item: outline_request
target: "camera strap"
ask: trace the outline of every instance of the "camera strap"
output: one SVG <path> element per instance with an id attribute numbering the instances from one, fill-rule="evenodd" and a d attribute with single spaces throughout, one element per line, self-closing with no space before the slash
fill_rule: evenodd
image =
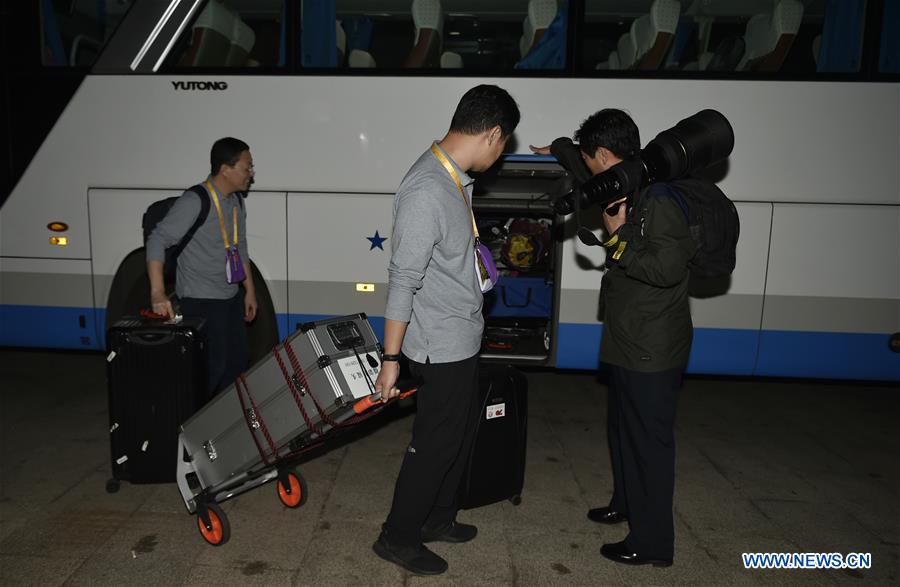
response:
<path id="1" fill-rule="evenodd" d="M 581 198 L 580 194 L 577 194 L 574 200 L 574 213 L 576 225 L 576 233 L 580 241 L 587 246 L 602 246 L 602 242 L 592 231 L 581 225 L 580 210 L 580 204 Z"/>

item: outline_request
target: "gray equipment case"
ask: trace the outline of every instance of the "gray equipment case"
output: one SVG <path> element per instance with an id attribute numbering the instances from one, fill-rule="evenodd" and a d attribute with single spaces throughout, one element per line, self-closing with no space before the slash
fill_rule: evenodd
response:
<path id="1" fill-rule="evenodd" d="M 177 483 L 189 512 L 195 513 L 198 501 L 217 503 L 278 477 L 278 467 L 312 446 L 319 444 L 322 437 L 334 428 L 353 424 L 357 418 L 353 408 L 362 399 L 374 394 L 374 381 L 380 368 L 381 347 L 365 315 L 358 314 L 304 324 L 281 344 L 182 425 L 179 438 Z"/>

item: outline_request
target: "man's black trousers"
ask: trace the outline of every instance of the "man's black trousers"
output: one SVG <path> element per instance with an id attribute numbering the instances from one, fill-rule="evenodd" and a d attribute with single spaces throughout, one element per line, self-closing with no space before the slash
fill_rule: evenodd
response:
<path id="1" fill-rule="evenodd" d="M 211 398 L 219 391 L 232 384 L 236 378 L 249 367 L 249 351 L 246 325 L 244 321 L 243 289 L 239 291 L 232 299 L 212 299 L 184 298 L 180 300 L 181 313 L 186 316 L 199 316 L 206 319 L 207 385 L 207 399 Z"/>
<path id="2" fill-rule="evenodd" d="M 681 386 L 683 368 L 650 373 L 638 372 L 611 365 L 609 392 L 608 433 L 614 480 L 614 494 L 611 503 L 612 508 L 627 515 L 631 530 L 625 541 L 630 550 L 646 557 L 664 559 L 673 559 L 674 544 L 673 503 L 675 458 L 674 423 L 678 393 Z"/>
<path id="3" fill-rule="evenodd" d="M 439 529 L 454 521 L 458 508 L 458 491 L 471 445 L 474 429 L 473 420 L 470 415 L 478 388 L 478 354 L 466 360 L 449 363 L 410 363 L 411 374 L 424 379 L 417 392 L 417 412 L 413 426 L 412 439 L 408 447 L 396 482 L 392 507 L 383 527 L 391 543 L 412 546 L 420 544 L 422 527 L 432 530 Z"/>

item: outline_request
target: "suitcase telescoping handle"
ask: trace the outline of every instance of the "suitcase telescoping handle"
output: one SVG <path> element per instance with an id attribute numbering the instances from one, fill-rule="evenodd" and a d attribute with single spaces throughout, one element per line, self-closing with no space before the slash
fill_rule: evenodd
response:
<path id="1" fill-rule="evenodd" d="M 354 404 L 353 409 L 356 414 L 361 414 L 373 407 L 381 404 L 381 393 L 376 393 L 359 400 Z M 417 388 L 422 382 L 421 378 L 414 378 L 414 379 L 399 381 L 396 386 L 402 392 L 394 399 L 402 399 L 410 396 L 417 392 Z"/>

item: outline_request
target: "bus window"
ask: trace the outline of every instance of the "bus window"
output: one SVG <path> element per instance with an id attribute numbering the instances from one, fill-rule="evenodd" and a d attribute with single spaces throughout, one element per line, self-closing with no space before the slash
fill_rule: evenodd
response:
<path id="1" fill-rule="evenodd" d="M 900 2 L 885 2 L 884 7 L 879 54 L 879 66 L 878 71 L 883 74 L 900 74 L 900 29 Z"/>
<path id="2" fill-rule="evenodd" d="M 286 50 L 284 23 L 284 0 L 260 0 L 253 2 L 242 2 L 238 0 L 209 0 L 181 35 L 167 59 L 167 68 L 271 68 L 284 66 Z"/>
<path id="3" fill-rule="evenodd" d="M 606 70 L 652 70 L 661 69 L 672 46 L 682 43 L 674 43 L 682 8 L 681 3 L 676 0 L 655 0 L 651 2 L 628 3 L 629 11 L 610 10 L 610 2 L 603 0 L 588 0 L 585 4 L 583 67 L 587 69 Z"/>
<path id="4" fill-rule="evenodd" d="M 58 67 L 90 67 L 99 55 L 101 49 L 131 4 L 130 0 L 40 0 L 41 62 L 43 66 Z"/>
<path id="5" fill-rule="evenodd" d="M 679 76 L 681 72 L 708 72 L 712 76 L 791 78 L 860 72 L 867 3 L 836 0 L 749 0 L 692 2 L 673 0 L 650 0 L 628 4 L 630 11 L 612 10 L 606 0 L 585 0 L 581 65 L 582 71 L 664 71 L 666 76 Z"/>
<path id="6" fill-rule="evenodd" d="M 514 69 L 563 69 L 565 62 L 567 23 L 565 19 L 567 0 L 484 0 L 476 2 L 461 0 L 410 0 L 402 2 L 361 2 L 350 0 L 337 0 L 333 17 L 309 6 L 303 8 L 303 31 L 311 30 L 322 31 L 330 40 L 320 44 L 301 33 L 302 66 L 309 68 L 334 67 L 356 69 L 374 68 L 390 70 L 460 70 L 467 73 L 508 72 Z M 330 38 L 331 18 L 337 23 L 335 38 Z M 322 47 L 317 57 L 311 49 L 317 46 Z M 314 27 L 310 19 L 319 19 Z M 337 61 L 331 61 L 333 52 Z"/>

